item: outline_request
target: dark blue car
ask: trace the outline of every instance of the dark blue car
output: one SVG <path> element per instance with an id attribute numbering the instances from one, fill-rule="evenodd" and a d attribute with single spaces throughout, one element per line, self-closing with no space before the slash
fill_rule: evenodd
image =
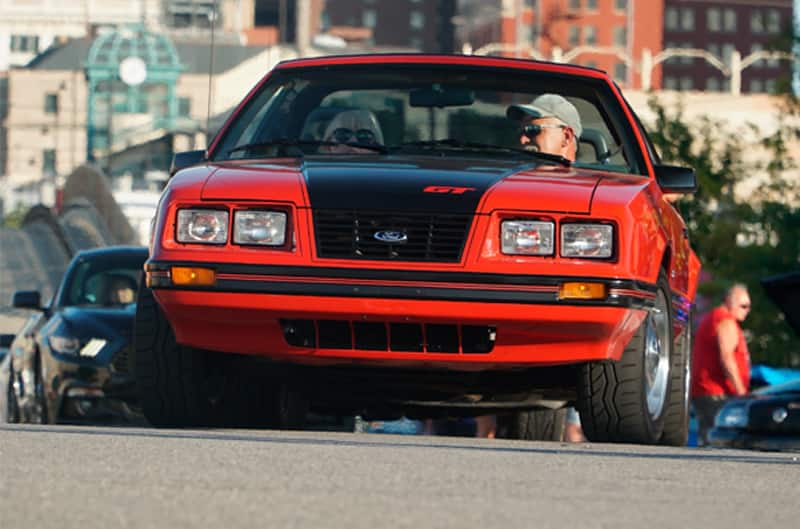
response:
<path id="1" fill-rule="evenodd" d="M 50 423 L 108 419 L 138 420 L 139 414 L 131 363 L 132 338 L 136 293 L 148 251 L 143 247 L 118 246 L 82 251 L 73 258 L 51 302 L 43 306 L 38 291 L 16 291 L 13 301 L 14 307 L 37 311 L 26 322 L 9 347 L 10 360 L 7 417 L 8 422 Z"/>

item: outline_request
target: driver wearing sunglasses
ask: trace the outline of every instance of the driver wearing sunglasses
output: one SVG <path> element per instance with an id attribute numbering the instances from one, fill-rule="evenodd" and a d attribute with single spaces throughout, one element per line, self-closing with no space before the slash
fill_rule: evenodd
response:
<path id="1" fill-rule="evenodd" d="M 347 110 L 336 115 L 327 126 L 322 140 L 333 144 L 323 146 L 323 151 L 333 153 L 376 153 L 373 149 L 359 147 L 359 145 L 383 145 L 382 131 L 375 115 L 367 110 Z"/>
<path id="2" fill-rule="evenodd" d="M 506 111 L 507 118 L 520 122 L 520 143 L 524 148 L 561 156 L 573 162 L 576 158 L 579 138 L 582 132 L 582 128 L 580 116 L 575 106 L 562 96 L 555 94 L 544 94 L 537 97 L 529 104 L 524 104 L 511 105 Z"/>

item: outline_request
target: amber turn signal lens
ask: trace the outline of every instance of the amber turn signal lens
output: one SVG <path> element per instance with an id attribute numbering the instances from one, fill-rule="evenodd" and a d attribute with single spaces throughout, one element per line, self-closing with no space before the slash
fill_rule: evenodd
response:
<path id="1" fill-rule="evenodd" d="M 601 283 L 575 282 L 569 282 L 560 284 L 559 293 L 559 299 L 604 299 L 606 296 L 606 285 Z"/>
<path id="2" fill-rule="evenodd" d="M 171 267 L 171 273 L 172 283 L 175 285 L 213 285 L 215 282 L 215 271 L 211 269 L 191 267 Z"/>

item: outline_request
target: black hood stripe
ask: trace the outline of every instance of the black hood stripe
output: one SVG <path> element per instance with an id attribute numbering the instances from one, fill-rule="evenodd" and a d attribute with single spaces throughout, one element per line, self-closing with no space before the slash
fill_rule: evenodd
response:
<path id="1" fill-rule="evenodd" d="M 307 160 L 302 167 L 309 194 L 311 207 L 315 210 L 333 210 L 338 209 L 357 210 L 423 212 L 434 212 L 442 214 L 474 214 L 482 198 L 489 188 L 507 176 L 535 166 L 534 164 L 500 160 L 485 160 L 456 158 L 414 157 L 412 164 L 407 158 L 383 157 L 365 161 L 368 155 L 332 160 L 328 157 L 323 163 Z"/>

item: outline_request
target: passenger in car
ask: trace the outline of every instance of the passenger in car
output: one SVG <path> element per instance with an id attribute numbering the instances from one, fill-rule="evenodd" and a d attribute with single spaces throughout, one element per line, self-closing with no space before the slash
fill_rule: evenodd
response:
<path id="1" fill-rule="evenodd" d="M 127 276 L 115 274 L 109 277 L 106 292 L 106 305 L 125 305 L 131 303 L 135 300 L 136 290 L 136 285 L 133 279 Z"/>
<path id="2" fill-rule="evenodd" d="M 327 142 L 333 142 L 333 145 L 326 145 L 321 149 L 325 152 L 336 153 L 372 153 L 377 151 L 359 146 L 359 144 L 366 145 L 383 145 L 384 140 L 381 128 L 377 119 L 373 113 L 367 110 L 346 110 L 336 115 L 327 126 L 322 139 Z"/>
<path id="3" fill-rule="evenodd" d="M 544 153 L 559 155 L 573 162 L 576 160 L 579 139 L 583 130 L 580 116 L 575 106 L 562 96 L 557 94 L 548 93 L 538 96 L 529 104 L 517 104 L 509 106 L 506 112 L 508 118 L 520 122 L 520 143 L 524 148 L 528 148 Z"/>

